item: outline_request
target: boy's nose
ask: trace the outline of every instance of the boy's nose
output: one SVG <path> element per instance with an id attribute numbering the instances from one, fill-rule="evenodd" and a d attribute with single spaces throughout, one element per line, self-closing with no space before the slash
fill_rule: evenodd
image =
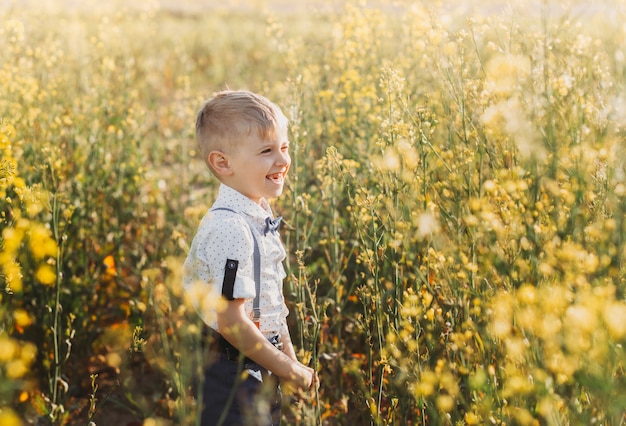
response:
<path id="1" fill-rule="evenodd" d="M 291 162 L 291 158 L 288 152 L 287 151 L 283 152 L 281 151 L 278 156 L 276 162 L 280 165 L 289 165 Z"/>

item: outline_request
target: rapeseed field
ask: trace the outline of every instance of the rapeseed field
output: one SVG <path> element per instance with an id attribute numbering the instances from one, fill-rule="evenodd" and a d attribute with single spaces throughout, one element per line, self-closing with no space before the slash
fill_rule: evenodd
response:
<path id="1" fill-rule="evenodd" d="M 223 88 L 256 90 L 278 103 L 289 118 L 293 164 L 286 190 L 274 207 L 286 220 L 281 232 L 287 251 L 285 293 L 291 312 L 289 323 L 300 358 L 319 372 L 321 386 L 313 396 L 285 395 L 284 425 L 623 425 L 626 419 L 626 4 L 620 1 L 418 2 L 329 1 L 290 2 L 45 1 L 1 1 L 0 12 L 0 415 L 1 425 L 195 425 L 198 402 L 189 392 L 201 361 L 200 324 L 181 288 L 180 269 L 198 222 L 212 202 L 217 186 L 194 147 L 194 119 L 201 102 Z"/>

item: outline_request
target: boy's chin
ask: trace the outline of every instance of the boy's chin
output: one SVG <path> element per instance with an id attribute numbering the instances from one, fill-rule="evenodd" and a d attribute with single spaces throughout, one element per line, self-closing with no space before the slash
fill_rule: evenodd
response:
<path id="1" fill-rule="evenodd" d="M 281 196 L 283 192 L 282 188 L 278 191 L 273 191 L 271 194 L 267 194 L 266 198 L 269 200 L 275 199 Z"/>

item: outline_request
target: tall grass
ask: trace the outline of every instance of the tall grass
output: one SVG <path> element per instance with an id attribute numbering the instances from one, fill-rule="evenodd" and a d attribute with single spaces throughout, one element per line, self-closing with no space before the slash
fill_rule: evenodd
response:
<path id="1" fill-rule="evenodd" d="M 290 118 L 293 165 L 288 187 L 274 208 L 287 219 L 282 234 L 290 253 L 285 291 L 291 310 L 290 325 L 300 357 L 320 372 L 320 391 L 309 400 L 290 400 L 284 411 L 287 424 L 623 424 L 626 411 L 624 361 L 626 312 L 624 263 L 626 223 L 625 106 L 624 7 L 616 1 L 595 5 L 539 2 L 510 6 L 483 3 L 472 11 L 450 2 L 433 5 L 405 1 L 388 5 L 348 1 L 279 11 L 261 2 L 252 7 L 162 9 L 155 3 L 115 7 L 27 10 L 18 6 L 1 9 L 0 87 L 2 224 L 2 281 L 8 289 L 1 298 L 0 369 L 3 379 L 0 415 L 17 424 L 45 417 L 54 424 L 99 423 L 110 406 L 121 406 L 146 423 L 194 424 L 197 404 L 189 393 L 202 356 L 198 341 L 199 324 L 180 290 L 179 268 L 198 221 L 212 201 L 217 185 L 195 152 L 192 122 L 201 101 L 225 86 L 256 90 L 276 101 Z M 11 361 L 35 367 L 16 375 Z"/>

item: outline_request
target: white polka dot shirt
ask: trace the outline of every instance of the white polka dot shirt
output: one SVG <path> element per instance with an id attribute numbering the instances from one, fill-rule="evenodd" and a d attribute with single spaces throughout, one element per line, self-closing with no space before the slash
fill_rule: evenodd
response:
<path id="1" fill-rule="evenodd" d="M 286 258 L 286 254 L 278 233 L 269 232 L 265 235 L 265 218 L 273 216 L 269 205 L 265 199 L 261 199 L 261 204 L 257 204 L 247 197 L 222 183 L 212 209 L 225 208 L 233 211 L 220 210 L 207 212 L 200 224 L 183 267 L 183 283 L 187 294 L 205 322 L 215 330 L 219 332 L 216 313 L 220 303 L 227 259 L 239 261 L 233 289 L 233 298 L 246 298 L 245 309 L 251 319 L 253 315 L 253 300 L 256 294 L 253 256 L 254 244 L 251 232 L 255 233 L 260 254 L 261 262 L 260 331 L 268 337 L 279 333 L 283 328 L 288 311 L 284 301 L 282 283 L 286 275 L 282 262 Z"/>

